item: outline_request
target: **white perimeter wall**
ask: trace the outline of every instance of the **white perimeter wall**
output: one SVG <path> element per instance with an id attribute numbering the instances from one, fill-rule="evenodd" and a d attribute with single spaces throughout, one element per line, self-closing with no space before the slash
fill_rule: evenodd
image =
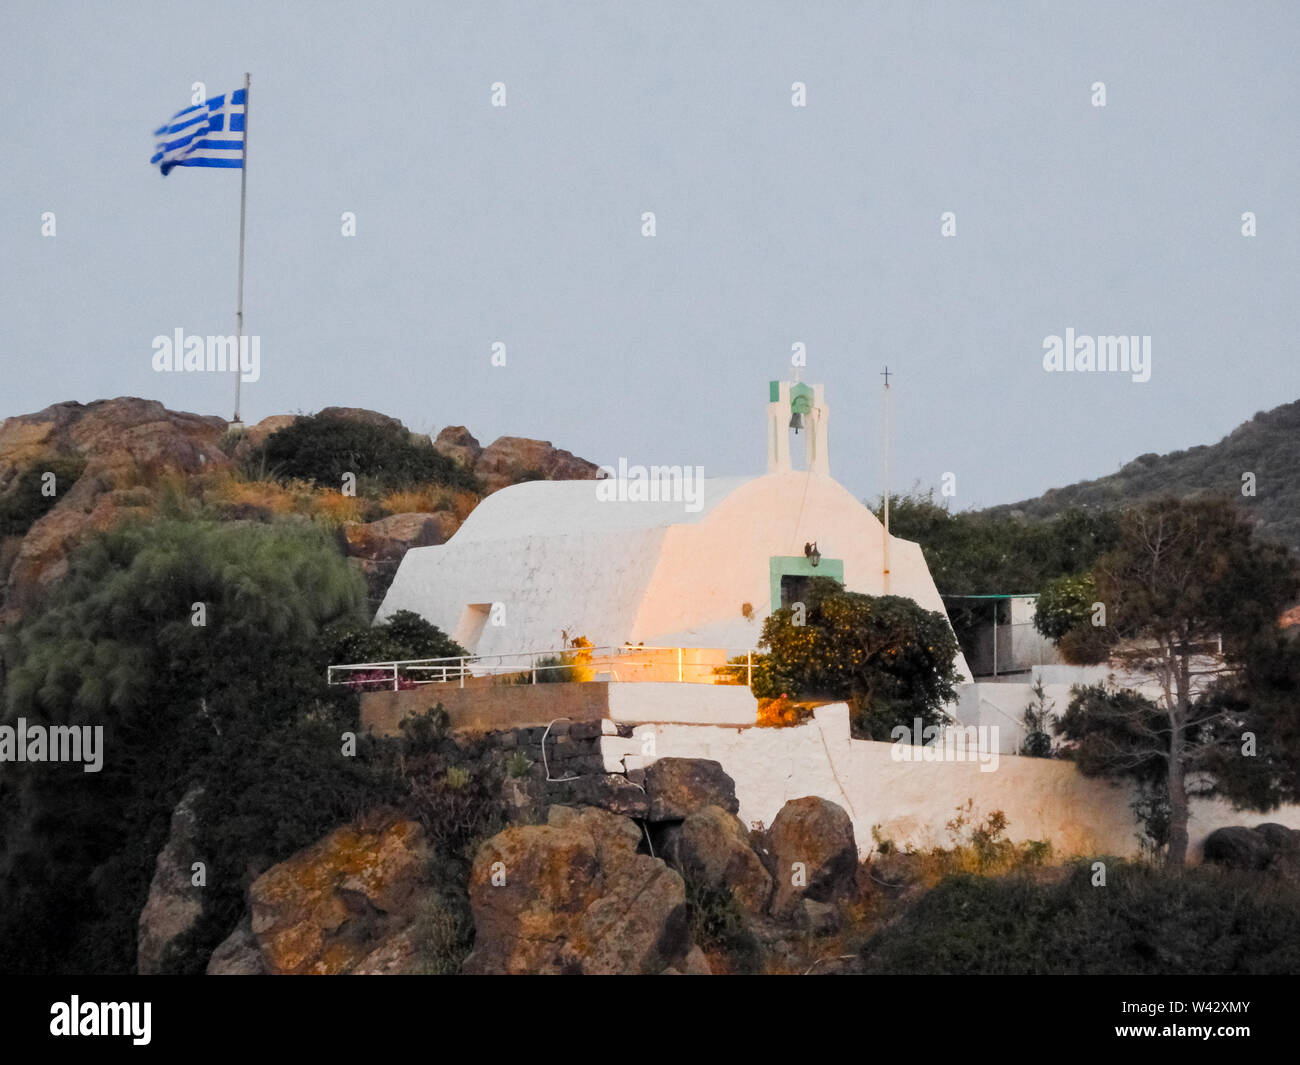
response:
<path id="1" fill-rule="evenodd" d="M 621 748 L 634 757 L 645 749 L 646 733 L 653 734 L 653 757 L 715 758 L 735 781 L 741 820 L 769 825 L 787 800 L 814 794 L 840 804 L 852 817 L 859 851 L 864 856 L 873 848 L 872 825 L 880 825 L 882 837 L 909 848 L 951 844 L 945 826 L 970 798 L 980 817 L 999 809 L 1008 817 L 1008 837 L 1016 841 L 1049 840 L 1056 855 L 1137 855 L 1139 828 L 1130 810 L 1131 789 L 1125 784 L 1083 777 L 1068 761 L 1001 756 L 995 771 L 982 773 L 978 762 L 895 762 L 892 744 L 850 739 L 848 706 L 835 704 L 819 709 L 810 723 L 792 728 L 742 728 L 664 723 L 639 725 L 632 740 L 605 739 L 607 763 Z M 1272 821 L 1300 829 L 1300 807 L 1286 807 L 1264 815 L 1234 810 L 1227 802 L 1194 802 L 1190 833 L 1193 856 L 1197 857 L 1206 836 L 1216 828 L 1232 825 L 1252 826 Z"/>

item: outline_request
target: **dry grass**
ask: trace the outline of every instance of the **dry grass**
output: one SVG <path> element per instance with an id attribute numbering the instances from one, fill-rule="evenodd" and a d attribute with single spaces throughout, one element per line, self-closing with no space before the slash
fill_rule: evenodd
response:
<path id="1" fill-rule="evenodd" d="M 391 492 L 380 499 L 380 506 L 390 514 L 405 513 L 432 513 L 438 511 L 453 512 L 460 521 L 464 521 L 480 500 L 479 496 L 471 492 L 432 485 L 427 487 Z"/>
<path id="2" fill-rule="evenodd" d="M 153 496 L 153 509 L 155 517 L 210 516 L 228 507 L 254 507 L 276 518 L 302 516 L 333 527 L 345 522 L 368 522 L 394 513 L 452 511 L 462 522 L 479 502 L 477 494 L 435 486 L 391 493 L 379 499 L 344 495 L 335 489 L 318 486 L 308 480 L 259 479 L 233 471 L 223 471 L 188 477 L 175 471 L 148 476 L 134 475 L 124 487 L 149 487 Z"/>

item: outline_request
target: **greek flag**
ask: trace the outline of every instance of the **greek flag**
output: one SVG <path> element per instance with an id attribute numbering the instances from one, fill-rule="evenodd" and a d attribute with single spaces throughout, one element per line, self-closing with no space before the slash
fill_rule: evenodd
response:
<path id="1" fill-rule="evenodd" d="M 164 176 L 175 166 L 242 168 L 246 117 L 246 91 L 242 88 L 229 93 L 216 96 L 179 112 L 167 123 L 154 132 L 158 142 L 151 163 L 159 165 Z"/>

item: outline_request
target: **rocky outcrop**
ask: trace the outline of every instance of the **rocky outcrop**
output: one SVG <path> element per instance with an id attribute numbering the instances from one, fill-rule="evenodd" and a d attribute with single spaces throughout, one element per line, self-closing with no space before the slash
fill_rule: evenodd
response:
<path id="1" fill-rule="evenodd" d="M 649 819 L 656 822 L 682 820 L 691 813 L 707 806 L 717 806 L 734 815 L 739 809 L 734 782 L 717 761 L 705 759 L 661 758 L 645 768 L 644 786 L 649 802 Z"/>
<path id="2" fill-rule="evenodd" d="M 30 474 L 57 460 L 82 470 L 76 478 L 58 477 L 56 502 L 29 527 L 0 541 L 0 624 L 15 621 L 38 603 L 45 590 L 66 573 L 68 555 L 92 536 L 117 524 L 129 508 L 152 504 L 158 476 L 168 472 L 188 475 L 226 468 L 250 458 L 271 434 L 293 423 L 295 415 L 273 415 L 245 429 L 237 440 L 228 439 L 225 419 L 169 410 L 158 401 L 126 397 L 87 403 L 58 403 L 40 412 L 8 418 L 0 426 L 0 501 L 9 493 L 30 490 Z M 487 492 L 530 479 L 593 479 L 598 467 L 544 441 L 503 436 L 484 449 L 462 425 L 440 431 L 434 446 L 476 474 Z M 366 577 L 372 597 L 381 597 L 406 549 L 446 542 L 464 520 L 476 496 L 459 492 L 454 511 L 394 515 L 379 522 L 351 523 L 343 532 L 346 551 Z M 375 411 L 348 407 L 327 407 L 318 415 L 405 430 L 401 421 Z M 270 512 L 248 503 L 218 504 L 214 507 L 221 520 L 271 520 Z"/>
<path id="3" fill-rule="evenodd" d="M 580 480 L 595 479 L 598 469 L 596 465 L 555 447 L 549 442 L 517 437 L 501 437 L 484 449 L 464 426 L 448 426 L 440 432 L 433 443 L 437 450 L 472 470 L 483 486 L 485 494 L 512 484 L 534 479 L 559 480 Z"/>
<path id="4" fill-rule="evenodd" d="M 8 567 L 0 622 L 15 620 L 38 601 L 43 589 L 66 573 L 68 553 L 96 533 L 115 524 L 125 506 L 138 505 L 139 484 L 169 470 L 185 474 L 227 466 L 230 461 L 219 446 L 227 431 L 224 419 L 168 410 L 156 401 L 133 398 L 119 398 L 89 403 L 58 403 L 38 413 L 7 418 L 0 427 L 0 493 L 12 489 L 23 472 L 57 456 L 84 461 L 84 471 L 68 489 L 59 491 L 58 502 L 26 532 Z"/>
<path id="5" fill-rule="evenodd" d="M 439 511 L 432 513 L 400 513 L 368 523 L 344 522 L 341 529 L 346 555 L 367 561 L 386 562 L 399 562 L 409 548 L 443 544 L 460 524 L 454 513 Z"/>
<path id="6" fill-rule="evenodd" d="M 673 825 L 664 836 L 664 858 L 688 880 L 713 891 L 728 892 L 752 915 L 764 912 L 772 895 L 773 880 L 752 845 L 749 831 L 734 814 L 718 806 L 706 806 L 691 813 L 678 825 Z"/>
<path id="7" fill-rule="evenodd" d="M 360 571 L 366 581 L 368 598 L 376 608 L 381 602 L 395 576 L 400 561 L 411 548 L 445 543 L 460 525 L 460 519 L 451 511 L 438 511 L 431 513 L 400 513 L 368 523 L 344 522 L 340 528 L 341 545 L 352 565 Z"/>
<path id="8" fill-rule="evenodd" d="M 145 976 L 164 972 L 173 944 L 194 926 L 202 910 L 201 887 L 192 885 L 193 863 L 199 860 L 196 843 L 197 825 L 195 806 L 202 793 L 202 789 L 194 788 L 184 796 L 173 812 L 167 842 L 158 856 L 146 903 L 140 915 L 137 952 L 137 971 Z"/>
<path id="9" fill-rule="evenodd" d="M 483 450 L 476 438 L 463 426 L 448 426 L 440 431 L 434 442 L 434 448 L 441 453 L 464 467 L 472 469 L 477 462 Z"/>
<path id="10" fill-rule="evenodd" d="M 463 967 L 468 973 L 627 974 L 698 971 L 701 958 L 692 956 L 683 879 L 662 861 L 637 851 L 643 833 L 632 821 L 601 810 L 552 806 L 546 825 L 510 827 L 484 843 L 475 858 L 470 877 L 469 892 L 476 933 L 474 950 Z"/>
<path id="11" fill-rule="evenodd" d="M 851 819 L 839 805 L 819 797 L 810 796 L 789 801 L 781 808 L 765 836 L 765 846 L 776 887 L 769 911 L 778 919 L 789 920 L 798 916 L 804 899 L 825 903 L 849 896 L 856 890 L 858 858 Z"/>
<path id="12" fill-rule="evenodd" d="M 1266 823 L 1252 828 L 1235 826 L 1218 829 L 1205 839 L 1203 854 L 1205 860 L 1228 868 L 1271 872 L 1300 882 L 1300 831 L 1275 823 Z"/>
<path id="13" fill-rule="evenodd" d="M 394 820 L 367 825 L 346 825 L 261 875 L 249 888 L 250 928 L 268 973 L 341 974 L 359 970 L 401 972 L 413 957 L 409 932 L 426 885 L 430 850 L 422 828 L 411 820 Z M 238 953 L 238 942 L 229 951 Z"/>
<path id="14" fill-rule="evenodd" d="M 257 939 L 251 930 L 251 918 L 246 914 L 232 934 L 218 946 L 211 957 L 206 969 L 206 975 L 265 975 L 268 970 L 259 948 Z"/>

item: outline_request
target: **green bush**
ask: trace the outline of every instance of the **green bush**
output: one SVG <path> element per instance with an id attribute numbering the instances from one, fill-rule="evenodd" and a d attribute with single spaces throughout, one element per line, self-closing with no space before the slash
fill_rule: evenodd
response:
<path id="1" fill-rule="evenodd" d="M 0 499 L 0 536 L 24 536 L 36 522 L 53 508 L 79 478 L 84 470 L 86 463 L 79 455 L 59 454 L 35 462 L 20 474 L 13 485 Z M 44 494 L 47 472 L 54 475 L 53 487 L 55 492 L 52 496 Z"/>
<path id="2" fill-rule="evenodd" d="M 1300 967 L 1300 888 L 1260 874 L 1230 873 L 1203 866 L 1175 876 L 1146 864 L 1108 859 L 1106 886 L 1094 886 L 1091 862 L 1079 862 L 1054 883 L 1043 874 L 1025 873 L 996 879 L 963 874 L 945 879 L 902 917 L 866 943 L 862 951 L 868 972 L 898 974 L 1075 974 L 1164 975 L 1294 974 Z"/>
<path id="3" fill-rule="evenodd" d="M 298 416 L 292 424 L 270 435 L 247 459 L 246 468 L 255 473 L 266 469 L 278 477 L 307 479 L 327 488 L 340 488 L 344 474 L 353 474 L 361 485 L 370 485 L 386 493 L 435 483 L 476 492 L 480 486 L 471 472 L 435 449 L 430 441 L 414 439 L 408 431 L 397 425 L 368 423 L 342 416 Z"/>
<path id="4" fill-rule="evenodd" d="M 723 954 L 734 972 L 746 974 L 758 973 L 761 968 L 761 948 L 750 926 L 749 919 L 731 891 L 705 886 L 688 877 L 685 882 L 687 911 L 692 941 L 704 951 Z"/>
<path id="5" fill-rule="evenodd" d="M 468 656 L 469 652 L 428 621 L 413 611 L 403 610 L 390 615 L 384 622 L 371 625 L 359 618 L 350 618 L 333 626 L 324 636 L 332 664 L 343 664 L 369 662 L 387 662 Z M 417 673 L 416 679 L 429 679 L 427 673 Z"/>
<path id="6" fill-rule="evenodd" d="M 810 579 L 802 626 L 793 608 L 782 608 L 765 619 L 760 643 L 769 653 L 755 657 L 753 692 L 760 698 L 781 696 L 846 699 L 852 703 L 854 733 L 862 738 L 889 740 L 895 726 L 911 727 L 918 716 L 926 727 L 948 721 L 944 705 L 955 698 L 957 643 L 944 615 L 924 609 L 908 598 L 892 596 L 875 597 L 846 591 L 831 578 Z"/>
<path id="7" fill-rule="evenodd" d="M 175 804 L 195 782 L 212 788 L 207 807 L 219 811 L 224 834 L 206 858 L 210 868 L 226 868 L 239 883 L 241 859 L 255 846 L 272 857 L 295 846 L 352 802 L 348 763 L 339 756 L 340 731 L 356 727 L 356 695 L 324 685 L 323 630 L 361 610 L 362 584 L 328 537 L 312 527 L 163 522 L 114 530 L 74 553 L 68 575 L 53 588 L 42 610 L 5 632 L 2 644 L 7 674 L 5 721 L 22 716 L 35 723 L 103 726 L 104 762 L 100 773 L 83 773 L 77 765 L 8 765 L 0 782 L 0 971 L 127 973 L 135 969 L 137 922 Z M 219 915 L 226 887 L 208 888 Z M 196 603 L 205 607 L 204 625 L 194 625 Z"/>

